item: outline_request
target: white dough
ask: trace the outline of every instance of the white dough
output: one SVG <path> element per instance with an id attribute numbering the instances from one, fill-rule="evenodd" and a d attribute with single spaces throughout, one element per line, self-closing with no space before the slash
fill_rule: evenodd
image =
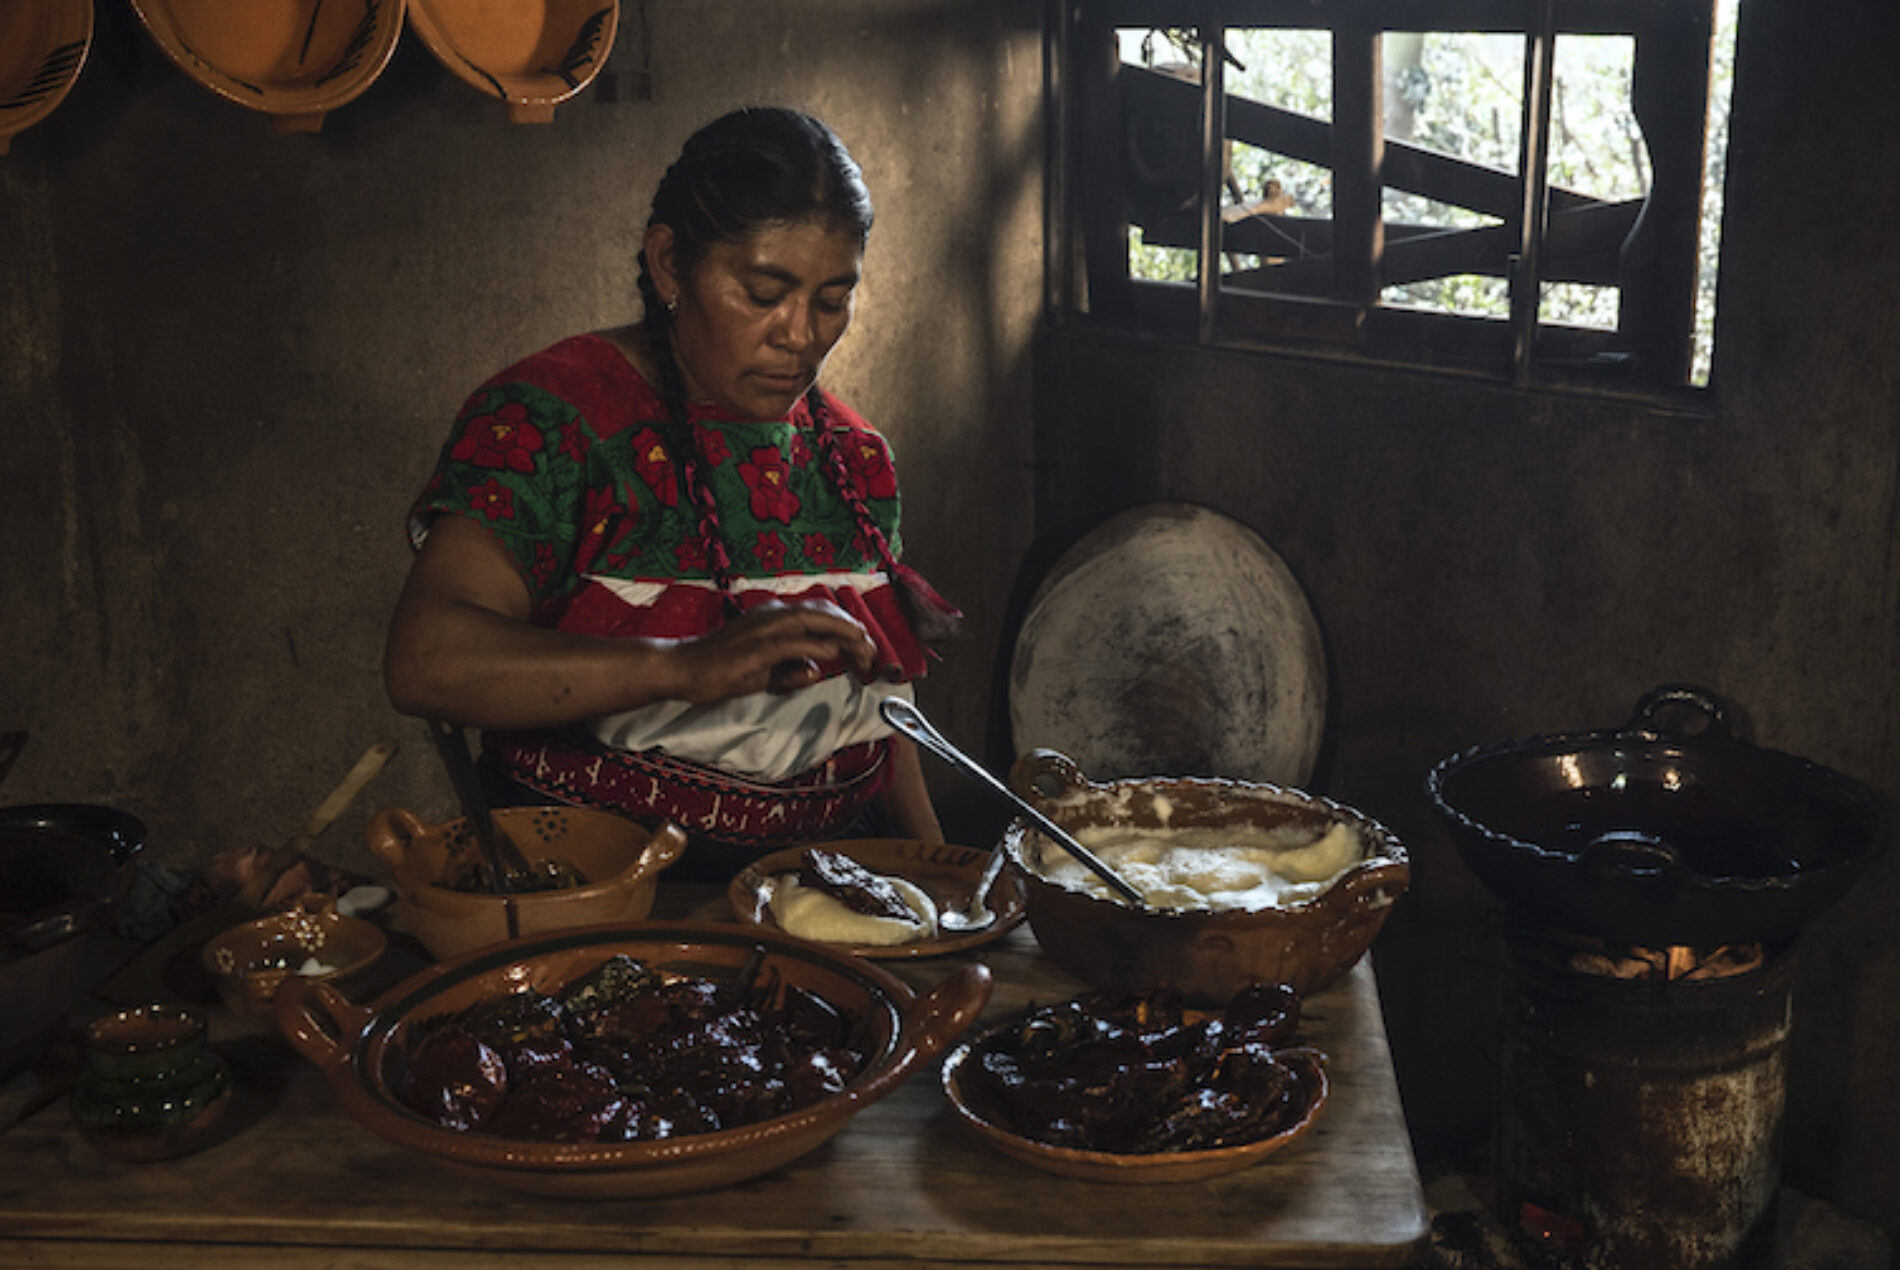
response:
<path id="1" fill-rule="evenodd" d="M 1096 826 L 1080 828 L 1073 836 L 1139 892 L 1146 907 L 1173 910 L 1258 910 L 1309 902 L 1363 857 L 1359 834 L 1349 823 L 1335 822 L 1317 839 L 1307 830 L 1266 830 L 1251 826 L 1155 828 Z M 1044 845 L 1039 873 L 1058 885 L 1122 902 L 1090 870 L 1051 845 Z"/>
<path id="2" fill-rule="evenodd" d="M 770 879 L 769 909 L 778 926 L 789 934 L 821 942 L 866 946 L 891 946 L 912 942 L 936 931 L 937 907 L 926 892 L 904 878 L 886 877 L 915 915 L 911 921 L 858 913 L 824 890 L 802 886 L 796 874 L 786 873 Z"/>

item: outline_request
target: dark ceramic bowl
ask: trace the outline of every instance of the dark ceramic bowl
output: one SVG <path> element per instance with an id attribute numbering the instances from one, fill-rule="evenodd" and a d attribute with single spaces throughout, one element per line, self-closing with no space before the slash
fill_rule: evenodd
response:
<path id="1" fill-rule="evenodd" d="M 1340 821 L 1358 830 L 1364 856 L 1311 901 L 1267 909 L 1178 911 L 1138 907 L 1063 886 L 1045 877 L 1044 854 L 1060 851 L 1021 819 L 1006 829 L 1004 843 L 1025 884 L 1028 921 L 1045 953 L 1068 973 L 1099 987 L 1135 994 L 1171 986 L 1195 1006 L 1220 1007 L 1251 982 L 1286 983 L 1304 998 L 1341 980 L 1372 944 L 1396 899 L 1410 886 L 1408 855 L 1397 837 L 1371 817 L 1318 796 L 1269 784 L 1197 778 L 1159 778 L 1090 782 L 1066 756 L 1042 749 L 1019 758 L 1011 772 L 1011 787 L 1070 834 L 1092 826 L 1174 827 L 1310 827 L 1315 837 Z"/>
<path id="2" fill-rule="evenodd" d="M 1553 928 L 1609 941 L 1651 946 L 1762 942 L 1793 936 L 1835 903 L 1888 842 L 1889 811 L 1867 786 L 1808 760 L 1733 738 L 1725 705 L 1705 688 L 1677 684 L 1654 688 L 1639 700 L 1632 718 L 1620 728 L 1530 736 L 1482 744 L 1440 761 L 1427 776 L 1426 791 L 1464 860 L 1518 924 Z"/>
<path id="3" fill-rule="evenodd" d="M 921 997 L 886 970 L 847 953 L 770 930 L 727 923 L 651 923 L 574 929 L 472 952 L 409 978 L 366 1007 L 353 1005 L 325 983 L 292 982 L 277 997 L 277 1021 L 292 1043 L 323 1070 L 344 1113 L 364 1127 L 465 1177 L 517 1191 L 580 1198 L 632 1198 L 714 1189 L 770 1172 L 816 1148 L 960 1038 L 990 998 L 991 974 L 981 963 L 963 966 Z M 788 1115 L 716 1132 L 629 1143 L 565 1143 L 530 1141 L 445 1128 L 407 1108 L 392 1087 L 396 1063 L 423 1022 L 527 986 L 552 992 L 622 953 L 656 969 L 715 980 L 734 977 L 759 948 L 765 953 L 760 976 L 803 988 L 863 1020 L 874 1042 L 864 1068 L 834 1095 Z"/>
<path id="4" fill-rule="evenodd" d="M 1307 1133 L 1318 1116 L 1330 1092 L 1323 1053 L 1308 1046 L 1290 1046 L 1277 1052 L 1298 1074 L 1303 1100 L 1291 1121 L 1275 1133 L 1246 1142 L 1202 1150 L 1137 1153 L 1091 1150 L 1053 1145 L 1021 1134 L 984 1096 L 970 1074 L 986 1049 L 1020 1025 L 1014 1021 L 995 1026 L 957 1046 L 947 1057 L 941 1070 L 941 1085 L 958 1118 L 977 1136 L 1007 1157 L 1042 1171 L 1086 1181 L 1142 1185 L 1198 1181 L 1248 1168 Z"/>
<path id="5" fill-rule="evenodd" d="M 0 818 L 0 1020 L 0 1081 L 34 1064 L 59 1037 L 75 1004 L 111 967 L 112 933 L 127 876 L 109 846 L 89 836 L 27 818 L 13 823 Z"/>

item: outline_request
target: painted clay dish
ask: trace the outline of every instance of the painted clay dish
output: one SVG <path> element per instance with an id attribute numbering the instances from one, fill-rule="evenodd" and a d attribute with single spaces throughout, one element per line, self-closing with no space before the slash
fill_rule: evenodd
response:
<path id="1" fill-rule="evenodd" d="M 1310 793 L 1268 784 L 1197 778 L 1156 778 L 1091 782 L 1062 754 L 1040 749 L 1018 758 L 1009 776 L 1012 788 L 1071 835 L 1090 826 L 1174 827 L 1311 826 L 1316 837 L 1336 821 L 1357 829 L 1364 857 L 1307 902 L 1260 910 L 1174 911 L 1133 906 L 1062 886 L 1043 877 L 1043 852 L 1059 852 L 1022 819 L 1009 825 L 1003 840 L 1025 882 L 1027 919 L 1046 955 L 1066 971 L 1101 988 L 1136 994 L 1171 986 L 1193 1006 L 1220 1006 L 1251 982 L 1286 983 L 1304 998 L 1341 980 L 1369 948 L 1397 899 L 1410 885 L 1406 849 L 1392 832 L 1363 813 Z"/>
<path id="2" fill-rule="evenodd" d="M 511 120 L 521 123 L 551 123 L 555 107 L 580 93 L 600 74 L 613 47 L 618 23 L 619 0 L 409 0 L 409 22 L 430 50 L 455 76 L 484 94 L 506 102 Z"/>
<path id="3" fill-rule="evenodd" d="M 453 889 L 445 884 L 458 862 L 475 857 L 479 849 L 465 817 L 429 826 L 407 810 L 387 809 L 373 818 L 364 830 L 369 849 L 388 866 L 401 904 L 395 917 L 440 960 L 484 945 L 580 926 L 641 920 L 652 911 L 660 871 L 680 856 L 688 844 L 684 830 L 669 822 L 652 831 L 623 817 L 587 808 L 549 806 L 500 809 L 491 815 L 496 828 L 507 835 L 531 863 L 550 858 L 571 863 L 588 882 L 583 886 L 502 895 Z"/>
<path id="4" fill-rule="evenodd" d="M 10 0 L 0 6 L 0 154 L 6 153 L 11 136 L 45 118 L 64 99 L 85 64 L 93 36 L 93 0 Z"/>
<path id="5" fill-rule="evenodd" d="M 883 1097 L 957 1041 L 988 1002 L 992 984 L 987 966 L 964 965 L 921 997 L 885 969 L 840 951 L 770 930 L 727 923 L 653 923 L 576 929 L 475 952 L 418 973 L 365 1006 L 352 1005 L 328 983 L 294 982 L 277 997 L 277 1023 L 293 1044 L 322 1069 L 343 1112 L 373 1133 L 430 1158 L 464 1177 L 527 1193 L 583 1198 L 638 1198 L 720 1188 L 772 1171 L 811 1151 L 845 1128 L 855 1114 Z M 433 1019 L 526 986 L 552 992 L 619 953 L 661 971 L 714 980 L 736 978 L 760 949 L 760 976 L 811 992 L 863 1021 L 870 1044 L 866 1065 L 841 1091 L 793 1113 L 725 1130 L 643 1142 L 573 1143 L 528 1141 L 444 1128 L 404 1106 L 392 1087 L 392 1074 L 413 1033 Z"/>
<path id="6" fill-rule="evenodd" d="M 1296 1116 L 1281 1130 L 1258 1140 L 1206 1150 L 1142 1153 L 1105 1152 L 1057 1146 L 1027 1137 L 1006 1126 L 974 1089 L 967 1075 L 987 1045 L 1017 1024 L 1003 1023 L 955 1047 L 942 1064 L 941 1086 L 962 1124 L 1002 1154 L 1039 1170 L 1085 1181 L 1141 1185 L 1197 1181 L 1238 1171 L 1289 1145 L 1310 1129 L 1328 1097 L 1329 1085 L 1322 1053 L 1307 1047 L 1290 1047 L 1277 1051 L 1282 1060 L 1299 1074 L 1306 1101 Z"/>
<path id="7" fill-rule="evenodd" d="M 359 97 L 387 66 L 403 28 L 406 0 L 132 0 L 134 10 L 163 53 L 191 79 L 228 101 L 267 114 L 277 132 L 318 132 L 325 114 Z"/>
<path id="8" fill-rule="evenodd" d="M 229 928 L 204 943 L 200 961 L 210 973 L 227 1008 L 248 1021 L 275 1029 L 274 1000 L 282 985 L 293 977 L 335 983 L 356 976 L 377 962 L 387 949 L 387 939 L 380 927 L 365 919 L 339 914 L 330 906 L 313 911 L 302 908 L 272 914 Z"/>
<path id="9" fill-rule="evenodd" d="M 856 839 L 816 844 L 848 856 L 874 873 L 906 879 L 925 891 L 940 908 L 960 906 L 975 889 L 990 852 L 949 844 L 936 844 L 907 839 Z M 900 945 L 838 945 L 861 957 L 890 960 L 920 958 L 963 951 L 992 941 L 1021 924 L 1025 914 L 1023 885 L 1013 869 L 1005 869 L 992 888 L 986 904 L 997 919 L 979 930 L 952 933 L 941 929 L 926 937 Z M 748 864 L 729 884 L 727 899 L 741 923 L 777 928 L 769 908 L 772 878 L 799 869 L 804 846 L 773 853 Z"/>

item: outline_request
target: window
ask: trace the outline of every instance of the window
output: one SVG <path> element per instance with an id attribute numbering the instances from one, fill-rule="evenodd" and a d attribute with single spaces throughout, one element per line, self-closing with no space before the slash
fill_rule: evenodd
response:
<path id="1" fill-rule="evenodd" d="M 1112 322 L 1228 346 L 1247 345 L 1442 370 L 1529 386 L 1692 397 L 1708 382 L 1734 0 L 1065 0 L 1051 36 L 1060 168 L 1052 185 L 1052 304 Z"/>

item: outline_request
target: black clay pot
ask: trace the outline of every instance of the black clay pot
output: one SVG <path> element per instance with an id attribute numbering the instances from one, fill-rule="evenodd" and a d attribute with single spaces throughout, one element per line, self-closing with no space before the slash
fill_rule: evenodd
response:
<path id="1" fill-rule="evenodd" d="M 146 826 L 128 813 L 92 804 L 39 804 L 0 809 L 0 1020 L 0 1082 L 32 1065 L 57 1039 L 75 1002 L 108 970 L 113 948 L 111 928 L 127 875 L 126 864 L 143 846 Z"/>
<path id="2" fill-rule="evenodd" d="M 1651 946 L 1765 941 L 1792 936 L 1836 902 L 1889 837 L 1887 810 L 1867 787 L 1821 765 L 1733 738 L 1723 704 L 1705 688 L 1667 684 L 1643 695 L 1630 722 L 1618 729 L 1536 736 L 1480 745 L 1441 761 L 1428 775 L 1427 793 L 1468 866 L 1503 904 L 1511 921 L 1622 943 Z M 1665 708 L 1688 707 L 1705 721 L 1694 733 L 1664 728 L 1658 720 Z"/>

